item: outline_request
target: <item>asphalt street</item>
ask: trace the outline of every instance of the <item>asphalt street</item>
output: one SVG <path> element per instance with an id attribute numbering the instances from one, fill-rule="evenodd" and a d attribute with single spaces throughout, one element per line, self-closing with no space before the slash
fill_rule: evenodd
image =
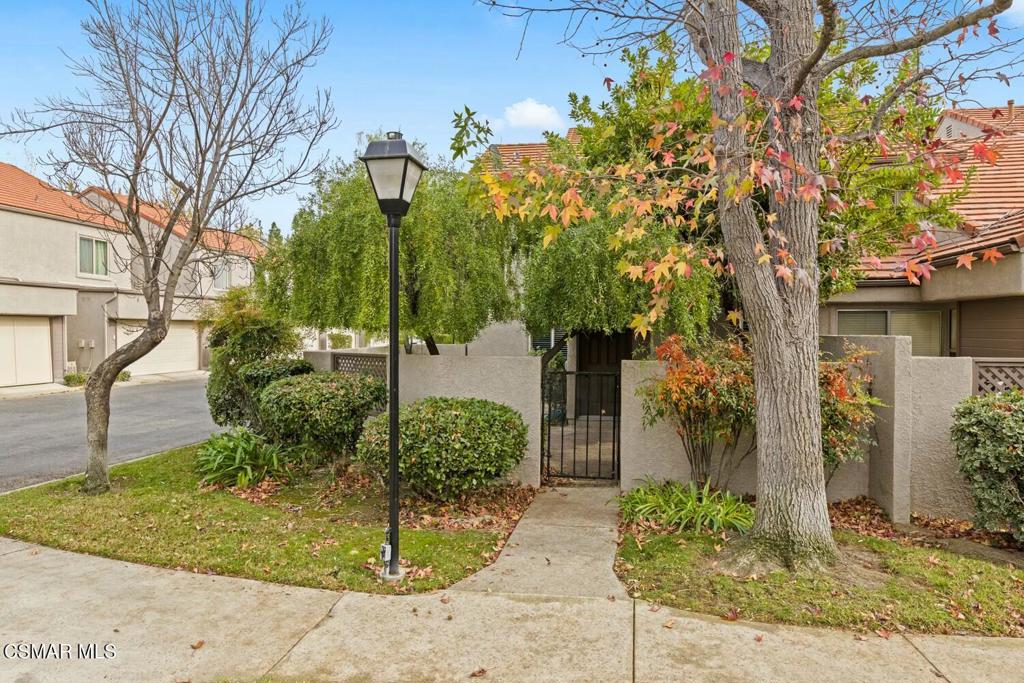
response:
<path id="1" fill-rule="evenodd" d="M 86 464 L 85 407 L 83 392 L 0 400 L 0 492 L 83 472 Z M 114 388 L 112 395 L 109 453 L 110 463 L 116 463 L 203 440 L 218 429 L 210 417 L 205 396 L 205 378 Z"/>

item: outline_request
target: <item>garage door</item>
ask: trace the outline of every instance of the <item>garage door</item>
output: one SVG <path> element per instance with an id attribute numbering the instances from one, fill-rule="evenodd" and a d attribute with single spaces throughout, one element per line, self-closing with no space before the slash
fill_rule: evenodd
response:
<path id="1" fill-rule="evenodd" d="M 0 316 L 0 386 L 8 386 L 47 383 L 53 381 L 49 318 L 44 317 Z"/>
<path id="2" fill-rule="evenodd" d="M 199 349 L 198 334 L 195 324 L 191 322 L 172 322 L 164 340 L 146 355 L 128 367 L 133 376 L 195 370 L 199 368 L 198 353 Z M 118 346 L 125 345 L 140 334 L 144 321 L 121 321 L 118 332 Z"/>

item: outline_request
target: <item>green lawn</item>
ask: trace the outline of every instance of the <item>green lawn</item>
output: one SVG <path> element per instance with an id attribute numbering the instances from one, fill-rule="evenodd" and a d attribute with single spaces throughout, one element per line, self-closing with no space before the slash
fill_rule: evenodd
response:
<path id="1" fill-rule="evenodd" d="M 1024 636 L 1024 571 L 931 548 L 905 546 L 895 542 L 837 530 L 842 560 L 827 574 L 775 572 L 758 578 L 738 579 L 715 572 L 714 561 L 725 542 L 719 537 L 686 533 L 649 536 L 638 543 L 637 537 L 627 532 L 623 539 L 616 568 L 633 594 L 658 604 L 733 618 L 767 622 L 851 628 L 885 636 L 898 631 Z"/>
<path id="2" fill-rule="evenodd" d="M 201 490 L 191 468 L 197 447 L 188 447 L 111 469 L 112 493 L 90 497 L 79 492 L 80 476 L 0 497 L 0 535 L 74 551 L 159 566 L 251 578 L 294 585 L 385 593 L 430 590 L 447 586 L 488 564 L 505 530 L 492 523 L 482 528 L 460 528 L 457 509 L 438 512 L 428 505 L 409 519 L 450 520 L 449 524 L 423 523 L 420 529 L 402 530 L 401 555 L 411 563 L 413 577 L 395 586 L 380 581 L 366 563 L 377 558 L 386 520 L 386 504 L 379 487 L 362 485 L 348 490 L 325 471 L 287 486 L 257 505 L 225 491 Z"/>

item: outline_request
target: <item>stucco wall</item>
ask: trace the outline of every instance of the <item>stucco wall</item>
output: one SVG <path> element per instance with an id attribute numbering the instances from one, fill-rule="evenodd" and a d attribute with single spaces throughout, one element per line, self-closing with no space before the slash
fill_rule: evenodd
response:
<path id="1" fill-rule="evenodd" d="M 1020 296 L 1024 291 L 1024 253 L 1010 253 L 996 265 L 977 263 L 972 270 L 957 268 L 951 265 L 940 268 L 933 272 L 930 279 L 924 282 L 920 288 L 923 301 L 949 301 L 993 298 L 1009 296 Z"/>
<path id="2" fill-rule="evenodd" d="M 835 354 L 842 353 L 844 340 L 869 351 L 868 364 L 872 379 L 871 392 L 885 404 L 876 409 L 875 435 L 877 444 L 871 449 L 868 460 L 868 494 L 897 522 L 909 522 L 910 508 L 912 397 L 911 339 L 907 337 L 887 336 L 822 336 L 821 343 L 822 350 Z"/>
<path id="3" fill-rule="evenodd" d="M 529 444 L 527 452 L 514 477 L 524 484 L 536 486 L 540 485 L 540 455 L 542 422 L 541 409 L 541 365 L 539 357 L 531 356 L 509 357 L 481 356 L 434 356 L 402 355 L 399 362 L 400 374 L 399 390 L 401 403 L 406 403 L 430 396 L 469 397 L 490 400 L 502 403 L 520 412 L 529 430 Z"/>
<path id="4" fill-rule="evenodd" d="M 913 377 L 913 453 L 911 487 L 911 508 L 914 513 L 935 516 L 969 518 L 974 511 L 967 483 L 959 471 L 954 447 L 950 437 L 954 409 L 957 403 L 972 394 L 973 362 L 971 358 L 940 358 L 916 357 L 912 359 Z"/>
<path id="5" fill-rule="evenodd" d="M 37 286 L 0 282 L 0 315 L 40 315 L 53 316 L 74 315 L 76 311 L 76 299 L 74 286 Z M 0 276 L 6 277 L 6 274 L 0 271 Z M 5 249 L 6 245 L 0 242 Z"/>
<path id="6" fill-rule="evenodd" d="M 78 314 L 67 318 L 67 339 L 69 360 L 76 362 L 79 371 L 88 372 L 95 368 L 106 356 L 108 348 L 107 341 L 107 318 L 103 308 L 107 302 L 113 303 L 114 296 L 113 292 L 87 292 L 83 291 L 78 293 Z"/>
<path id="7" fill-rule="evenodd" d="M 477 337 L 466 345 L 468 347 L 466 355 L 473 356 L 499 356 L 503 357 L 524 356 L 528 355 L 530 350 L 529 335 L 518 321 L 493 323 L 485 328 Z"/>
<path id="8" fill-rule="evenodd" d="M 636 394 L 638 388 L 651 379 L 661 374 L 661 364 L 655 361 L 622 361 L 620 488 L 629 490 L 643 483 L 645 479 L 687 481 L 690 477 L 690 470 L 682 443 L 672 426 L 666 420 L 647 427 L 643 425 L 642 401 Z M 847 464 L 839 469 L 828 486 L 827 492 L 830 502 L 866 494 L 868 489 L 869 473 L 868 462 Z M 728 483 L 728 489 L 738 493 L 755 493 L 757 472 L 756 455 L 751 455 L 736 469 Z M 738 453 L 745 452 L 751 434 L 741 438 Z M 721 450 L 719 446 L 715 461 L 715 469 L 720 465 Z"/>

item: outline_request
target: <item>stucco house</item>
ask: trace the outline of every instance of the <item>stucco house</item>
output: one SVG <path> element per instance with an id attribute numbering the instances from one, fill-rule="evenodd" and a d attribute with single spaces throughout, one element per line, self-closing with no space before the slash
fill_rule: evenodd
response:
<path id="1" fill-rule="evenodd" d="M 90 371 L 107 355 L 137 335 L 148 313 L 133 276 L 128 237 L 107 210 L 96 209 L 119 199 L 93 188 L 78 194 L 63 191 L 10 164 L 0 163 L 0 387 L 60 381 L 67 370 Z M 167 338 L 154 350 L 128 368 L 135 375 L 200 369 L 204 364 L 204 342 L 197 322 L 202 304 L 230 286 L 246 284 L 252 279 L 252 259 L 261 252 L 261 244 L 232 233 L 210 231 L 194 267 L 188 269 Z M 147 205 L 142 217 L 158 223 L 161 208 Z"/>
<path id="2" fill-rule="evenodd" d="M 968 159 L 971 141 L 987 136 L 987 145 L 999 151 L 997 164 L 974 163 L 967 194 L 953 207 L 963 220 L 959 230 L 937 234 L 938 245 L 932 248 L 930 265 L 936 270 L 917 284 L 911 282 L 906 272 L 906 262 L 924 256 L 906 243 L 895 256 L 863 265 L 863 276 L 855 291 L 836 296 L 821 309 L 821 334 L 877 335 L 882 334 L 905 335 L 913 339 L 913 354 L 919 356 L 971 356 L 977 358 L 1024 358 L 1024 256 L 1020 253 L 1024 240 L 1024 115 L 1010 102 L 1004 107 L 947 110 L 940 119 L 938 130 L 946 140 L 963 141 Z M 937 191 L 950 192 L 955 185 L 948 182 Z"/>

